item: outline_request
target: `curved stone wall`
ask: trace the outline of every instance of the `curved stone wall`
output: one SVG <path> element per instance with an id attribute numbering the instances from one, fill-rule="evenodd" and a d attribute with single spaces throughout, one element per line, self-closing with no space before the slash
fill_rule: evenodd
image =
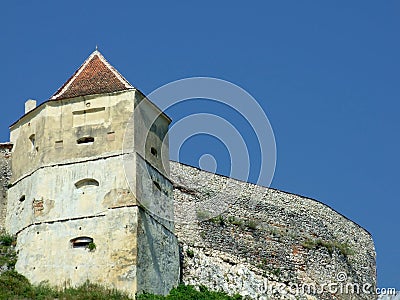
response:
<path id="1" fill-rule="evenodd" d="M 258 186 L 202 171 L 176 162 L 171 162 L 171 178 L 174 184 L 176 227 L 176 232 L 182 248 L 182 280 L 185 284 L 204 285 L 214 290 L 222 290 L 231 294 L 237 293 L 257 299 L 375 299 L 376 275 L 375 253 L 374 244 L 371 236 L 366 230 L 329 207 L 320 202 L 308 198 Z"/>
<path id="2" fill-rule="evenodd" d="M 0 145 L 0 230 L 3 230 L 5 225 L 6 212 L 7 208 L 7 194 L 8 186 L 10 182 L 11 172 L 11 154 L 12 144 L 6 143 Z"/>

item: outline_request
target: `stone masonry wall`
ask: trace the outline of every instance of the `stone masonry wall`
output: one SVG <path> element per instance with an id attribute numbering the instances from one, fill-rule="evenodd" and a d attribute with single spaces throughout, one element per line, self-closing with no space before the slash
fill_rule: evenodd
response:
<path id="1" fill-rule="evenodd" d="M 171 178 L 174 184 L 176 233 L 181 244 L 182 260 L 182 280 L 184 284 L 203 285 L 215 290 L 222 290 L 230 294 L 238 293 L 253 299 L 377 299 L 373 293 L 376 283 L 375 251 L 373 241 L 369 233 L 361 227 L 324 204 L 308 198 L 258 186 L 202 171 L 173 161 L 171 165 Z"/>
<path id="2" fill-rule="evenodd" d="M 4 229 L 6 215 L 7 201 L 7 194 L 8 186 L 11 175 L 11 151 L 12 145 L 7 143 L 5 144 L 0 144 L 0 230 Z"/>
<path id="3" fill-rule="evenodd" d="M 361 227 L 320 202 L 300 196 L 262 187 L 206 172 L 171 161 L 171 178 L 174 185 L 175 211 L 175 228 L 181 247 L 181 282 L 197 286 L 203 285 L 213 290 L 220 290 L 233 294 L 238 293 L 251 299 L 376 299 L 376 295 L 363 292 L 363 290 L 374 291 L 376 283 L 375 248 L 370 234 Z M 3 226 L 8 182 L 10 177 L 10 144 L 0 144 L 0 200 L 1 226 Z M 357 294 L 357 286 L 360 290 Z"/>

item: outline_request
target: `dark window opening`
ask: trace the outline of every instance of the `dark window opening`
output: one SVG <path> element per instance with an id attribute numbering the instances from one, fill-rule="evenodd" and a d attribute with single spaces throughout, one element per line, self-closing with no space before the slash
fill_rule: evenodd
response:
<path id="1" fill-rule="evenodd" d="M 151 147 L 151 154 L 157 157 L 158 154 L 156 149 L 153 147 Z"/>
<path id="2" fill-rule="evenodd" d="M 35 142 L 36 138 L 35 139 L 35 134 L 32 134 L 29 138 L 31 142 L 33 147 L 35 146 Z"/>
<path id="3" fill-rule="evenodd" d="M 87 237 L 78 237 L 76 238 L 75 238 L 70 241 L 72 246 L 72 248 L 88 248 L 89 246 L 89 244 L 93 243 L 93 238 Z"/>
<path id="4" fill-rule="evenodd" d="M 161 192 L 162 189 L 161 188 L 160 184 L 158 182 L 154 181 L 153 182 L 154 187 L 155 186 L 157 190 Z"/>
<path id="5" fill-rule="evenodd" d="M 163 189 L 159 183 L 155 181 L 153 181 L 153 193 L 155 193 L 159 195 L 159 193 L 163 193 L 164 195 L 168 196 L 168 191 Z"/>
<path id="6" fill-rule="evenodd" d="M 59 149 L 57 148 L 63 148 L 63 140 L 58 140 L 60 141 L 56 141 L 55 144 L 55 148 Z"/>
<path id="7" fill-rule="evenodd" d="M 37 135 L 33 134 L 29 137 L 30 142 L 31 140 L 32 149 L 36 149 L 34 150 L 38 151 L 38 147 L 36 147 L 36 136 Z"/>
<path id="8" fill-rule="evenodd" d="M 93 143 L 94 141 L 94 137 L 83 137 L 77 140 L 77 144 L 82 144 Z"/>
<path id="9" fill-rule="evenodd" d="M 24 194 L 23 196 L 20 196 L 22 197 L 18 200 L 21 202 L 25 201 L 26 197 Z"/>
<path id="10" fill-rule="evenodd" d="M 83 179 L 75 183 L 75 187 L 78 189 L 82 188 L 86 186 L 99 186 L 99 182 L 97 180 L 89 178 L 85 178 L 87 179 Z"/>

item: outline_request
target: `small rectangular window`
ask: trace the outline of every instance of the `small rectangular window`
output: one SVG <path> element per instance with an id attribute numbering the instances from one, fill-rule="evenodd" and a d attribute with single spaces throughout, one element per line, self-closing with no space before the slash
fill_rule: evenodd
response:
<path id="1" fill-rule="evenodd" d="M 83 137 L 77 140 L 77 144 L 90 144 L 94 142 L 94 137 Z"/>
<path id="2" fill-rule="evenodd" d="M 58 149 L 63 148 L 63 142 L 61 139 L 60 141 L 56 141 L 55 144 L 55 148 Z"/>
<path id="3" fill-rule="evenodd" d="M 107 141 L 115 141 L 115 132 L 108 132 L 107 135 Z"/>

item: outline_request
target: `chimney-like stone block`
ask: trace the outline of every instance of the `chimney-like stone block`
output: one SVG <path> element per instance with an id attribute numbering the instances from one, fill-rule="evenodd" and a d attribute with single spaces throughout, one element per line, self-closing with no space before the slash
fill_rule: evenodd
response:
<path id="1" fill-rule="evenodd" d="M 31 111 L 36 108 L 37 102 L 38 101 L 30 99 L 25 102 L 25 114 L 29 113 Z"/>

